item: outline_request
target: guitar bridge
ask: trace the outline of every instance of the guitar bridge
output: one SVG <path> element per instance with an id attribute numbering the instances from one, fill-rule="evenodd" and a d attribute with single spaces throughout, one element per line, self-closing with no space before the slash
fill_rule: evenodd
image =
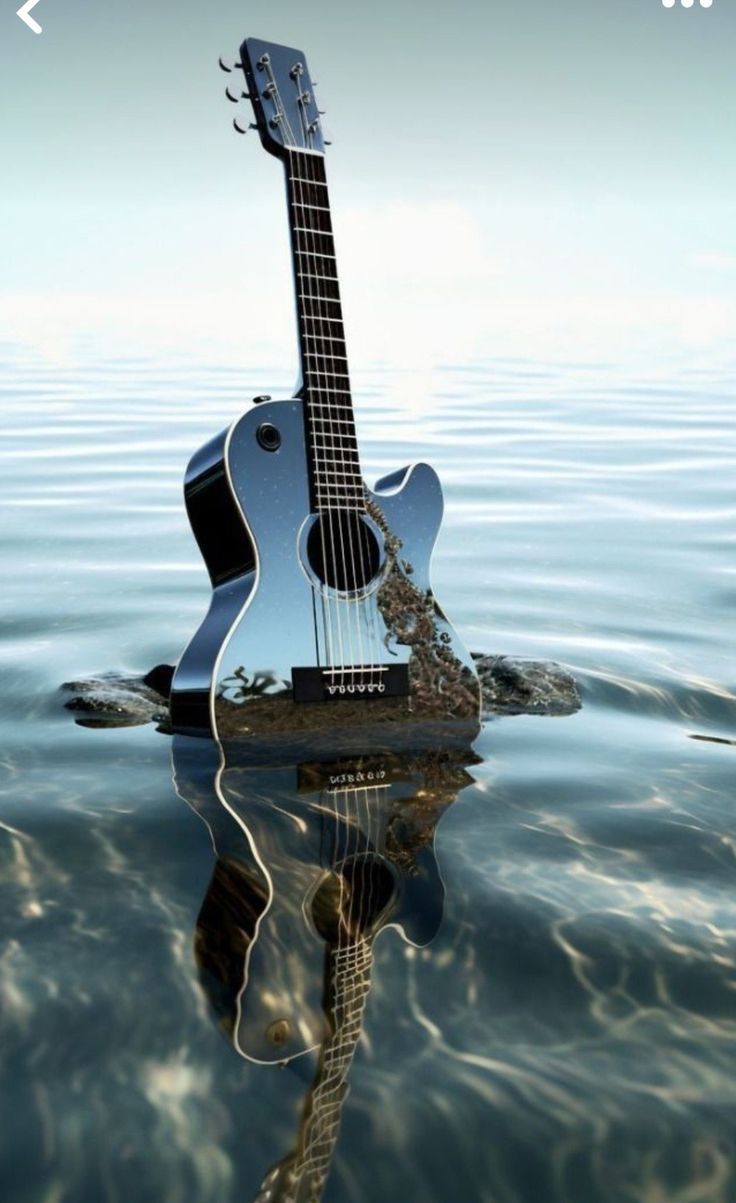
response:
<path id="1" fill-rule="evenodd" d="M 409 695 L 409 677 L 407 664 L 389 665 L 311 667 L 296 667 L 291 670 L 294 702 L 314 702 L 350 700 L 366 700 L 390 697 L 405 697 Z"/>

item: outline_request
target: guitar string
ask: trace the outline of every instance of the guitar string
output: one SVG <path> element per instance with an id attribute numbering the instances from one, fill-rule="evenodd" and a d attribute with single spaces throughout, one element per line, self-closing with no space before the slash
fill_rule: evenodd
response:
<path id="1" fill-rule="evenodd" d="M 329 635 L 327 651 L 327 662 L 331 667 L 335 665 L 335 641 L 337 645 L 337 654 L 340 662 L 344 664 L 344 654 L 341 617 L 338 601 L 335 606 L 335 623 L 333 627 L 333 613 L 331 593 L 329 589 L 321 589 L 323 612 L 326 612 Z M 298 199 L 306 190 L 301 176 L 296 175 L 293 153 L 288 152 L 288 158 L 294 203 L 293 221 L 296 226 L 296 210 L 297 206 L 304 210 L 304 205 L 310 202 Z M 327 578 L 327 540 L 324 523 L 321 528 L 322 569 L 324 578 Z M 313 461 L 316 475 L 319 475 L 313 425 L 311 415 L 306 427 L 311 435 Z M 302 255 L 299 248 L 300 239 L 295 229 L 293 236 L 297 262 L 297 273 L 302 269 Z M 328 513 L 327 520 L 329 531 L 330 547 L 334 558 L 335 544 L 332 514 Z M 308 406 L 312 382 L 310 369 L 305 361 L 306 395 Z M 306 334 L 305 309 L 302 305 L 303 335 L 306 346 Z M 304 277 L 297 275 L 297 291 L 301 290 Z M 313 275 L 317 277 L 316 260 Z M 319 279 L 316 283 L 319 298 Z M 338 635 L 335 640 L 335 628 Z M 317 390 L 320 383 L 317 379 Z"/>
<path id="2" fill-rule="evenodd" d="M 273 90 L 273 97 L 277 110 L 282 116 L 282 128 L 291 143 L 291 148 L 285 141 L 285 148 L 287 152 L 287 160 L 290 170 L 289 174 L 292 182 L 292 194 L 295 198 L 293 185 L 295 181 L 295 173 L 293 169 L 293 151 L 298 149 L 275 79 L 269 65 L 267 70 Z M 327 651 L 327 659 L 330 666 L 334 661 L 334 654 L 332 648 L 334 637 L 332 625 L 332 613 L 329 592 L 326 599 L 327 622 L 330 632 Z M 344 663 L 344 655 L 339 608 L 336 604 L 336 612 L 339 653 L 340 660 Z M 326 553 L 324 533 L 324 527 L 321 532 L 323 567 L 323 574 L 326 574 Z M 293 236 L 295 250 L 297 254 L 297 263 L 302 258 L 299 254 L 299 239 L 295 230 Z M 331 542 L 334 556 L 334 532 L 332 528 L 332 520 L 331 515 L 329 521 Z M 323 624 L 325 616 L 325 600 L 323 590 L 322 596 Z M 307 393 L 309 389 L 309 381 L 306 381 Z M 312 423 L 307 423 L 308 429 Z M 315 265 L 315 276 L 317 275 Z M 306 337 L 306 328 L 304 332 Z"/>
<path id="3" fill-rule="evenodd" d="M 358 464 L 358 474 L 360 478 L 361 500 L 350 496 L 350 490 L 356 491 L 356 482 L 351 480 L 345 451 L 350 450 L 352 457 L 351 470 L 356 476 L 354 459 L 358 457 L 354 426 L 352 434 L 355 446 L 346 446 L 346 438 L 351 437 L 340 428 L 349 422 L 334 417 L 333 405 L 339 414 L 339 403 L 332 401 L 332 397 L 340 395 L 336 387 L 333 391 L 327 384 L 323 393 L 326 397 L 327 421 L 331 424 L 330 438 L 323 437 L 322 455 L 316 445 L 316 417 L 313 410 L 307 425 L 312 434 L 312 454 L 317 476 L 315 483 L 318 492 L 327 496 L 319 498 L 318 510 L 320 514 L 323 576 L 327 577 L 325 529 L 323 523 L 326 512 L 333 565 L 337 568 L 333 509 L 337 507 L 337 520 L 340 550 L 346 594 L 351 592 L 358 593 L 358 578 L 356 568 L 353 529 L 357 530 L 359 560 L 364 584 L 370 581 L 370 554 L 360 518 L 360 508 L 365 509 L 364 487 Z M 336 299 L 340 313 L 337 273 L 331 277 L 317 270 L 324 258 L 317 250 L 319 236 L 327 234 L 328 244 L 334 246 L 329 206 L 323 206 L 328 214 L 329 232 L 315 229 L 312 223 L 311 213 L 316 202 L 322 198 L 311 185 L 322 185 L 326 190 L 326 174 L 324 170 L 324 156 L 301 155 L 283 102 L 269 63 L 266 69 L 277 114 L 283 133 L 284 145 L 291 170 L 291 190 L 294 207 L 294 225 L 297 221 L 296 208 L 302 208 L 300 227 L 308 232 L 307 241 L 313 244 L 300 251 L 298 232 L 294 229 L 294 243 L 300 272 L 302 259 L 306 258 L 310 271 L 309 278 L 316 281 L 316 297 L 321 309 L 321 323 L 328 324 L 329 336 L 313 335 L 307 329 L 305 320 L 302 329 L 305 346 L 311 338 L 314 347 L 317 339 L 329 345 L 329 353 L 320 354 L 315 351 L 306 357 L 321 365 L 322 361 L 329 362 L 333 384 L 337 385 L 335 341 L 340 342 L 340 319 L 322 318 L 322 314 L 327 312 L 325 300 Z M 339 651 L 342 671 L 339 675 L 340 685 L 345 686 L 345 651 L 342 632 L 341 605 L 353 605 L 354 611 L 357 647 L 360 667 L 364 669 L 368 666 L 363 650 L 363 607 L 357 605 L 357 598 L 335 596 L 335 607 Z M 331 590 L 328 585 L 321 591 L 323 624 L 328 662 L 334 668 L 334 633 L 332 621 Z M 374 685 L 380 684 L 372 651 L 379 635 L 372 622 L 368 621 L 366 639 L 370 656 L 368 682 Z M 325 449 L 341 453 L 332 457 L 332 462 L 342 466 L 344 521 L 340 516 L 342 511 L 330 495 L 333 491 L 340 499 L 340 486 L 337 481 L 337 470 L 328 466 L 320 468 L 319 459 L 329 464 Z M 308 379 L 306 391 L 309 395 L 312 376 L 316 381 L 316 390 L 320 392 L 320 377 L 331 378 L 324 367 L 307 364 L 304 369 Z M 356 663 L 350 624 L 350 610 L 345 614 L 351 662 Z M 322 292 L 321 283 L 333 281 L 337 297 L 332 299 Z M 305 202 L 299 199 L 297 193 L 305 193 L 314 204 L 305 203 L 311 214 L 308 221 L 304 216 Z M 352 583 L 348 577 L 345 537 L 347 533 L 352 571 Z M 299 155 L 299 170 L 304 175 L 296 176 L 294 170 L 294 151 Z M 349 382 L 346 358 L 337 356 L 347 369 L 339 375 Z M 295 79 L 296 91 L 301 94 L 300 79 Z M 318 164 L 322 165 L 324 179 L 318 179 L 319 171 Z M 343 390 L 346 396 L 350 397 L 349 383 Z M 331 470 L 335 484 L 328 485 Z M 352 684 L 362 684 L 352 674 Z M 325 477 L 324 487 L 319 480 L 320 474 Z M 305 114 L 299 109 L 303 127 Z M 320 413 L 319 420 L 324 427 L 325 422 Z M 351 515 L 354 515 L 355 527 L 351 524 Z M 303 318 L 306 319 L 306 311 L 302 305 Z M 335 336 L 333 325 L 339 326 Z M 343 326 L 342 346 L 345 347 Z M 326 511 L 320 509 L 326 503 Z M 341 591 L 335 587 L 335 594 Z"/>
<path id="4" fill-rule="evenodd" d="M 290 211 L 296 202 L 294 187 L 295 179 L 292 158 L 292 149 L 298 149 L 280 94 L 279 89 L 269 63 L 265 68 L 272 91 L 272 99 L 281 122 L 287 159 L 287 179 L 290 183 L 287 187 L 287 198 L 291 192 L 292 205 L 287 206 L 289 210 L 289 217 L 296 225 L 296 215 Z M 331 615 L 328 595 L 327 602 L 327 615 L 325 611 L 325 599 L 323 594 L 321 600 L 323 624 L 328 664 L 332 662 L 333 655 L 332 651 L 333 635 Z M 295 230 L 292 236 L 295 253 L 298 257 L 298 239 Z M 322 542 L 323 558 L 323 572 L 326 572 L 326 553 L 323 538 Z M 296 288 L 299 293 L 299 277 L 297 276 Z M 339 612 L 338 614 L 338 632 L 339 630 Z M 319 647 L 316 652 L 319 658 Z M 305 382 L 307 389 L 309 383 Z"/>
<path id="5" fill-rule="evenodd" d="M 334 989 L 336 970 L 340 963 L 340 953 L 342 945 L 342 926 L 344 909 L 345 879 L 341 869 L 341 844 L 343 825 L 341 818 L 341 788 L 337 783 L 334 788 L 327 787 L 326 792 L 329 800 L 331 820 L 334 825 L 329 870 L 332 877 L 338 879 L 338 896 L 336 918 L 336 940 L 332 947 L 327 943 L 326 966 L 329 977 L 326 987 L 326 1005 L 331 1011 L 332 1030 L 327 1033 L 323 1042 L 321 1064 L 317 1077 L 317 1084 L 311 1098 L 310 1110 L 306 1118 L 303 1129 L 300 1154 L 292 1171 L 287 1200 L 296 1200 L 305 1176 L 307 1177 L 308 1198 L 312 1198 L 313 1190 L 318 1184 L 313 1182 L 312 1152 L 320 1136 L 319 1127 L 320 1121 L 319 1108 L 322 1098 L 319 1092 L 322 1085 L 322 1073 L 327 1077 L 329 1070 L 330 1041 L 335 1042 L 338 1020 Z M 346 855 L 348 845 L 346 832 Z"/>
<path id="6" fill-rule="evenodd" d="M 363 616 L 364 606 L 358 604 L 358 599 L 354 598 L 352 602 L 348 599 L 345 604 L 353 606 L 357 636 L 358 649 L 361 667 L 369 666 L 368 677 L 369 683 L 377 684 L 378 675 L 375 671 L 376 665 L 373 654 L 373 640 L 370 630 L 365 631 L 368 655 L 365 654 L 363 644 Z M 364 540 L 359 508 L 364 506 L 363 483 L 358 464 L 358 475 L 361 492 L 360 503 L 353 499 L 354 511 L 350 507 L 350 500 L 345 489 L 348 515 L 355 512 L 355 527 L 358 545 L 357 554 L 360 565 L 362 581 L 367 584 L 370 579 L 370 556 Z M 329 339 L 319 336 L 322 341 L 329 341 L 330 359 L 333 366 L 333 374 L 337 379 L 334 366 L 335 341 L 345 349 L 344 325 L 339 318 L 339 333 L 335 335 L 333 329 L 333 319 L 328 319 L 329 331 Z M 347 467 L 346 450 L 354 450 L 344 443 L 352 432 L 356 445 L 354 419 L 351 433 L 345 434 L 338 418 L 335 429 L 344 468 Z M 353 592 L 358 593 L 358 579 L 355 560 L 356 554 L 353 530 L 348 520 L 348 537 L 353 575 Z M 314 159 L 308 168 L 309 172 L 313 169 L 318 174 L 321 166 L 324 178 L 314 182 L 326 184 L 326 173 L 324 169 L 324 161 Z M 334 249 L 334 236 L 330 217 L 329 245 Z M 345 392 L 347 397 L 351 396 L 348 382 Z M 339 295 L 339 285 L 336 278 L 335 285 Z M 347 377 L 347 362 L 345 358 L 346 372 Z"/>
<path id="7" fill-rule="evenodd" d="M 346 608 L 346 620 L 350 632 L 351 607 L 356 637 L 356 648 L 350 640 L 351 664 L 363 667 L 364 659 L 359 609 L 356 600 L 350 598 L 350 592 L 357 592 L 357 576 L 353 530 L 351 520 L 353 502 L 349 498 L 350 489 L 343 486 L 345 510 L 344 519 L 338 516 L 338 528 L 340 532 L 346 598 L 341 602 Z M 344 479 L 349 483 L 350 479 L 346 472 L 347 462 L 345 441 L 351 432 L 345 433 L 335 402 L 335 408 L 338 416 L 333 425 L 332 441 L 339 440 L 337 460 L 342 462 L 343 470 L 346 474 Z M 335 339 L 341 342 L 345 351 L 344 327 L 341 321 L 342 337 L 333 335 L 332 320 L 329 324 L 329 336 L 327 340 L 320 336 L 321 343 L 327 341 L 329 348 L 329 360 L 334 381 L 338 378 L 335 347 Z M 327 196 L 325 162 L 312 157 L 310 161 L 309 170 L 313 170 L 318 178 L 321 170 L 322 177 L 314 182 L 324 183 Z M 346 381 L 346 393 L 349 397 L 350 382 L 348 374 L 347 357 L 340 358 L 343 364 Z M 345 539 L 349 547 L 352 582 L 349 578 L 345 553 Z M 328 245 L 335 250 L 331 218 L 330 220 L 330 234 L 328 238 Z M 336 259 L 332 259 L 335 264 L 335 290 L 339 299 L 339 285 L 337 274 Z M 351 683 L 355 684 L 355 673 L 351 677 Z M 353 425 L 353 437 L 357 448 L 357 440 L 354 436 L 354 423 Z M 357 525 L 359 519 L 356 512 L 355 521 Z M 351 471 L 355 476 L 355 468 L 351 467 Z M 339 494 L 339 486 L 335 491 Z"/>
<path id="8" fill-rule="evenodd" d="M 373 864 L 371 860 L 368 876 L 368 893 L 367 916 L 372 918 L 373 895 L 374 891 L 373 868 Z M 366 831 L 370 833 L 371 827 L 371 798 L 370 791 L 366 791 L 365 803 L 366 805 Z M 379 795 L 377 787 L 373 791 L 374 796 L 373 798 L 374 808 L 378 811 L 378 801 Z M 376 838 L 372 839 L 374 847 L 378 846 L 378 831 L 376 831 Z"/>
<path id="9" fill-rule="evenodd" d="M 349 490 L 345 488 L 346 515 L 345 519 L 347 540 L 349 545 L 352 575 L 352 591 L 349 587 L 350 582 L 346 581 L 346 592 L 358 593 L 358 577 L 355 558 L 355 543 L 350 517 L 355 512 L 355 523 L 358 530 L 360 520 L 357 508 L 357 499 L 351 502 Z M 335 340 L 346 350 L 343 321 L 339 319 L 337 336 L 333 330 L 333 318 L 329 322 L 329 338 L 319 335 L 320 341 L 329 343 L 329 357 L 332 368 L 333 378 L 337 379 L 335 359 Z M 351 429 L 346 433 L 343 429 L 344 421 L 340 421 L 338 409 L 338 418 L 333 428 L 333 440 L 338 442 L 338 460 L 342 460 L 343 469 L 347 469 L 346 440 L 352 434 L 356 447 L 354 420 Z M 356 598 L 351 599 L 347 597 L 344 604 L 352 608 L 354 619 L 358 657 L 357 661 L 363 669 L 366 659 L 363 648 L 361 611 Z M 312 159 L 308 170 L 315 173 L 318 178 L 321 170 L 323 179 L 314 181 L 326 184 L 326 173 L 323 160 Z M 334 236 L 330 214 L 330 231 L 327 244 L 335 251 Z M 346 382 L 346 396 L 351 396 L 346 357 L 344 359 Z M 337 280 L 337 271 L 335 267 L 335 288 L 339 298 L 339 284 Z M 365 561 L 361 558 L 361 565 L 363 576 L 367 575 Z M 358 540 L 359 548 L 363 547 L 359 534 Z M 356 505 L 356 510 L 352 510 L 351 505 Z M 356 683 L 354 673 L 351 680 Z M 354 476 L 356 468 L 351 468 Z M 348 482 L 350 476 L 345 472 Z M 350 609 L 348 609 L 348 622 L 350 615 Z M 353 663 L 357 663 L 354 654 Z M 342 522 L 339 529 L 342 531 Z"/>
<path id="10" fill-rule="evenodd" d="M 363 786 L 347 784 L 326 792 L 332 795 L 331 809 L 335 824 L 332 846 L 332 872 L 340 869 L 340 900 L 338 910 L 337 944 L 328 958 L 333 1029 L 326 1042 L 311 1108 L 303 1126 L 300 1152 L 287 1181 L 286 1203 L 295 1203 L 297 1197 L 318 1202 L 322 1195 L 339 1133 L 342 1107 L 347 1093 L 348 1072 L 362 1033 L 362 1022 L 372 970 L 374 929 L 372 911 L 374 860 L 370 850 L 379 846 L 381 827 L 380 799 L 385 786 L 379 784 Z M 344 898 L 348 892 L 344 870 L 350 860 L 351 834 L 354 826 L 354 867 L 360 863 L 361 834 L 365 839 L 364 859 L 368 860 L 368 869 L 360 874 L 359 891 L 350 890 L 346 920 Z M 366 822 L 361 833 L 360 792 L 365 794 Z M 366 875 L 369 884 L 368 907 L 364 909 Z M 371 801 L 379 823 L 374 833 Z M 359 899 L 357 922 L 354 917 L 354 900 Z M 350 815 L 350 800 L 355 797 L 354 815 Z M 341 843 L 344 831 L 345 851 L 341 857 Z M 308 1194 L 299 1193 L 305 1184 Z M 343 799 L 345 807 L 344 820 L 342 813 Z"/>
<path id="11" fill-rule="evenodd" d="M 337 524 L 344 583 L 349 584 L 347 557 L 345 549 L 345 536 L 339 503 L 340 488 L 335 467 L 330 468 L 326 451 L 320 455 L 315 445 L 318 433 L 316 425 L 317 417 L 312 410 L 309 426 L 313 436 L 313 453 L 317 473 L 318 509 L 326 504 L 327 521 L 330 531 L 331 550 L 335 567 L 339 570 L 335 554 L 334 528 Z M 336 384 L 337 379 L 332 331 L 328 340 L 321 336 L 322 342 L 329 342 L 330 354 L 319 354 L 316 350 L 316 337 L 304 329 L 306 347 L 312 346 L 313 350 L 309 358 L 316 361 L 318 366 L 307 365 L 307 375 L 317 377 L 317 392 L 321 377 Z M 342 439 L 337 443 L 338 428 L 333 413 L 332 393 L 328 384 L 321 394 L 327 398 L 327 412 L 326 419 L 319 415 L 322 436 L 321 441 L 327 448 L 342 454 L 334 457 L 339 462 L 342 457 L 342 467 L 347 468 L 344 443 Z M 323 296 L 321 285 L 331 279 L 318 270 L 321 262 L 317 239 L 318 233 L 313 229 L 311 217 L 301 219 L 304 227 L 307 231 L 307 245 L 299 258 L 306 257 L 317 281 L 317 296 L 321 303 Z M 304 173 L 302 179 L 309 181 L 308 189 L 302 188 L 315 203 L 318 198 L 317 189 L 309 186 L 323 183 L 312 174 L 311 156 L 304 156 L 298 163 L 298 170 Z M 352 663 L 356 662 L 349 611 L 345 622 L 349 655 Z M 345 601 L 339 597 L 339 590 L 335 581 L 335 603 L 338 619 Z M 353 582 L 355 579 L 355 565 L 352 556 L 352 541 L 348 539 L 350 545 L 353 571 Z M 345 668 L 344 647 L 341 646 L 341 668 Z M 343 670 L 339 678 L 339 685 L 345 686 L 345 674 Z M 334 487 L 330 487 L 329 477 L 332 472 Z M 346 505 L 348 488 L 343 485 Z M 334 491 L 339 495 L 336 499 L 329 495 Z M 323 361 L 329 364 L 328 369 L 322 366 Z M 327 584 L 328 597 L 332 587 Z M 323 561 L 323 571 L 326 576 L 326 569 Z M 329 424 L 329 434 L 324 428 Z M 345 521 L 350 520 L 348 511 Z M 324 460 L 324 467 L 320 464 L 320 460 Z M 336 683 L 333 675 L 332 685 Z M 320 476 L 324 477 L 324 481 L 319 480 Z"/>
<path id="12" fill-rule="evenodd" d="M 345 433 L 341 428 L 337 403 L 329 400 L 327 414 L 331 427 L 329 442 L 336 454 L 335 459 L 343 468 L 344 481 L 341 486 L 337 479 L 337 470 L 333 468 L 334 490 L 339 496 L 341 487 L 344 494 L 344 519 L 338 507 L 337 521 L 346 595 L 351 592 L 345 545 L 346 538 L 349 548 L 352 573 L 352 588 L 354 592 L 357 584 L 357 575 L 352 534 L 350 524 L 351 511 L 349 494 L 351 485 L 347 471 Z M 338 606 L 347 606 L 346 621 L 349 637 L 351 664 L 364 663 L 359 616 L 354 606 L 355 620 L 352 625 L 355 629 L 357 647 L 353 647 L 351 623 L 350 598 L 346 597 L 337 601 Z M 315 348 L 318 339 L 329 348 L 322 354 L 315 350 L 314 357 L 329 362 L 332 378 L 335 385 L 338 378 L 334 343 L 335 339 L 330 318 L 328 337 L 309 335 Z M 315 185 L 326 184 L 323 161 L 310 156 L 304 166 L 308 177 Z M 330 233 L 327 237 L 327 245 L 334 247 L 330 220 Z M 339 286 L 335 269 L 334 286 L 339 298 Z M 316 248 L 318 235 L 315 231 L 311 236 Z M 329 508 L 335 499 L 328 497 L 327 502 Z M 323 179 L 319 178 L 319 163 L 322 169 Z M 347 361 L 344 359 L 345 374 L 347 378 Z M 323 474 L 329 480 L 329 468 Z M 339 394 L 327 393 L 328 399 Z M 311 217 L 306 227 L 312 229 Z M 349 396 L 349 381 L 345 390 Z M 345 673 L 340 684 L 345 685 Z M 331 278 L 325 275 L 325 284 Z M 333 416 L 333 403 L 337 417 Z M 318 194 L 315 188 L 315 200 Z"/>
<path id="13" fill-rule="evenodd" d="M 327 492 L 327 488 L 321 488 L 319 478 L 322 474 L 327 482 L 329 472 L 327 451 L 318 449 L 313 409 L 309 416 L 308 428 L 312 437 L 312 452 L 316 476 L 317 506 L 320 516 L 323 563 L 324 589 L 320 591 L 326 595 L 328 608 L 331 614 L 333 592 L 327 581 L 327 557 L 325 524 L 329 531 L 330 551 L 333 564 L 337 567 L 335 525 L 337 521 L 343 571 L 347 575 L 347 565 L 340 521 L 329 502 L 326 510 L 321 509 L 324 503 L 322 494 Z M 295 232 L 299 267 L 303 270 L 304 258 L 315 282 L 317 298 L 321 305 L 324 296 L 321 286 L 323 278 L 320 272 L 316 250 L 306 247 L 300 253 L 299 246 L 300 239 Z M 309 405 L 312 382 L 318 395 L 330 397 L 329 384 L 320 389 L 321 377 L 330 380 L 328 373 L 320 366 L 312 367 L 308 360 L 305 369 L 307 380 L 307 404 Z M 298 192 L 308 197 L 306 204 L 316 200 L 316 190 L 310 186 L 315 182 L 309 175 L 308 156 L 303 156 L 297 169 L 305 175 L 296 176 L 292 163 L 292 177 L 299 180 Z M 340 599 L 335 589 L 334 604 L 338 630 L 339 664 L 343 669 L 345 664 L 345 651 L 341 604 Z M 344 671 L 337 680 L 333 674 L 331 684 L 344 683 Z M 329 448 L 330 442 L 325 431 L 320 441 Z M 328 421 L 332 416 L 332 403 L 328 401 Z M 304 332 L 305 346 L 309 347 L 308 336 L 305 325 Z M 305 228 L 310 228 L 306 216 L 303 220 Z M 347 622 L 347 637 L 351 633 Z M 352 638 L 348 639 L 352 648 Z"/>

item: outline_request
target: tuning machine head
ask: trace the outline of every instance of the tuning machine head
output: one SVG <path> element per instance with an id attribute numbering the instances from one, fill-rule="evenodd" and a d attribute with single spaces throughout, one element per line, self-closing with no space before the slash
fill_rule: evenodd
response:
<path id="1" fill-rule="evenodd" d="M 249 93 L 245 91 L 238 85 L 232 84 L 228 84 L 225 90 L 226 98 L 233 103 L 237 104 L 244 99 L 250 99 Z"/>
<path id="2" fill-rule="evenodd" d="M 237 115 L 233 121 L 233 127 L 237 133 L 244 135 L 248 133 L 249 130 L 257 130 L 257 124 L 248 121 L 246 116 L 242 115 Z"/>
<path id="3" fill-rule="evenodd" d="M 218 61 L 220 69 L 224 72 L 229 73 L 242 68 L 242 62 L 238 60 L 234 60 L 220 56 Z"/>
<path id="4" fill-rule="evenodd" d="M 241 45 L 240 54 L 250 100 L 253 105 L 262 144 L 266 150 L 282 159 L 288 153 L 301 150 L 322 153 L 324 148 L 320 119 L 312 83 L 304 54 L 297 49 L 248 37 Z M 228 88 L 228 98 L 234 102 L 237 96 L 237 88 Z M 244 124 L 237 120 L 235 128 L 244 133 Z"/>

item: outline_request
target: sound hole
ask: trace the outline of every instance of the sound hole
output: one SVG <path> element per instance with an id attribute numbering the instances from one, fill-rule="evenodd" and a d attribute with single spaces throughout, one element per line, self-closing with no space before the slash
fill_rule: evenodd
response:
<path id="1" fill-rule="evenodd" d="M 393 900 L 396 887 L 395 878 L 387 863 L 375 854 L 370 853 L 359 857 L 352 857 L 325 877 L 313 899 L 311 910 L 317 932 L 329 943 L 337 946 L 345 934 L 354 939 L 361 934 L 367 934 L 382 916 Z"/>
<path id="2" fill-rule="evenodd" d="M 374 533 L 359 513 L 343 510 L 320 513 L 310 528 L 307 542 L 307 556 L 311 569 L 323 584 L 342 592 L 353 592 L 365 587 L 378 573 L 381 561 L 379 543 Z"/>

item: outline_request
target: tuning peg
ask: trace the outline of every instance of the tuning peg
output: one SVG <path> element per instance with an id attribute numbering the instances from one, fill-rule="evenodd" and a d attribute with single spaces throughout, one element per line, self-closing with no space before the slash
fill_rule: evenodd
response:
<path id="1" fill-rule="evenodd" d="M 234 70 L 242 68 L 242 64 L 238 61 L 226 60 L 221 55 L 218 61 L 220 69 L 227 73 L 231 73 Z"/>
<path id="2" fill-rule="evenodd" d="M 249 99 L 250 97 L 248 93 L 232 84 L 228 84 L 225 90 L 225 94 L 228 100 L 237 104 L 243 99 Z"/>
<path id="3" fill-rule="evenodd" d="M 256 123 L 248 123 L 243 116 L 237 115 L 233 121 L 233 128 L 240 134 L 246 134 L 251 129 L 255 130 L 258 128 Z"/>

